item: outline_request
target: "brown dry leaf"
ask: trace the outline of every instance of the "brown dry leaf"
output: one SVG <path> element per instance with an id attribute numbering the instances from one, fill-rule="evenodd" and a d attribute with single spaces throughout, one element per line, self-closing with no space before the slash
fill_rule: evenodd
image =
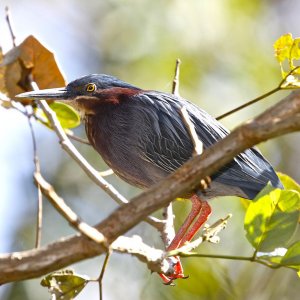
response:
<path id="1" fill-rule="evenodd" d="M 7 94 L 12 100 L 15 95 L 26 91 L 30 91 L 31 89 L 29 82 L 30 75 L 38 85 L 40 89 L 51 88 L 65 86 L 65 80 L 59 69 L 59 68 L 55 60 L 54 54 L 45 47 L 33 36 L 29 36 L 18 46 L 12 49 L 4 55 L 2 63 L 0 58 L 0 91 Z M 23 105 L 29 104 L 31 101 L 22 100 Z"/>
<path id="2" fill-rule="evenodd" d="M 4 80 L 4 68 L 0 68 L 0 106 L 7 108 L 10 108 L 10 100 L 6 95 L 5 85 Z M 2 64 L 3 58 L 3 54 L 1 46 L 0 48 L 0 65 Z"/>
<path id="3" fill-rule="evenodd" d="M 0 70 L 0 90 L 2 93 L 6 93 L 4 79 L 4 68 L 1 67 Z M 0 49 L 0 66 L 2 65 L 3 59 L 3 53 L 1 47 Z"/>

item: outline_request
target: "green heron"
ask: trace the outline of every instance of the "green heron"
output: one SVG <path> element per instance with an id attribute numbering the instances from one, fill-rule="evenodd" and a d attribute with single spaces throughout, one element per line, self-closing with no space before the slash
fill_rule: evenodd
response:
<path id="1" fill-rule="evenodd" d="M 204 149 L 209 147 L 227 135 L 228 131 L 222 125 L 206 112 L 181 97 L 166 93 L 155 91 L 144 90 L 122 81 L 112 76 L 101 74 L 94 74 L 85 76 L 71 82 L 64 88 L 50 89 L 24 93 L 17 96 L 35 99 L 65 100 L 69 102 L 83 114 L 87 136 L 91 144 L 118 176 L 130 184 L 142 188 L 147 188 L 159 181 L 178 168 L 192 157 L 193 151 L 193 143 L 180 114 L 180 109 L 185 106 L 199 138 L 203 144 Z M 193 202 L 191 211 L 169 246 L 168 250 L 176 249 L 192 239 L 212 212 L 207 200 L 219 196 L 238 196 L 249 199 L 253 199 L 269 181 L 275 187 L 283 187 L 271 165 L 256 149 L 251 148 L 238 155 L 228 164 L 212 176 L 210 186 L 204 190 L 200 189 L 187 197 Z M 174 274 L 160 274 L 165 283 L 170 283 L 175 279 L 184 277 L 182 268 L 179 258 L 174 258 Z"/>

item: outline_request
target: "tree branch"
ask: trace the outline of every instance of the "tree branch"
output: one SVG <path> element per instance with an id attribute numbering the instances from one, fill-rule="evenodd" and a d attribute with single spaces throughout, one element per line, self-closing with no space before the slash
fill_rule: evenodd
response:
<path id="1" fill-rule="evenodd" d="M 197 187 L 200 179 L 211 175 L 228 163 L 237 155 L 246 149 L 266 140 L 288 133 L 300 130 L 300 92 L 293 92 L 283 100 L 254 119 L 249 121 L 237 128 L 225 138 L 203 152 L 201 156 L 196 156 L 191 159 L 175 172 L 162 181 L 133 199 L 129 204 L 119 207 L 107 218 L 95 227 L 105 236 L 110 243 L 133 227 L 150 214 L 160 208 L 165 206 L 175 198 Z M 0 283 L 27 279 L 40 276 L 71 264 L 103 253 L 105 250 L 94 242 L 81 235 L 77 235 L 66 238 L 42 248 L 9 254 L 0 255 Z"/>
<path id="2" fill-rule="evenodd" d="M 161 232 L 161 236 L 164 243 L 166 250 L 171 243 L 175 236 L 174 219 L 173 209 L 173 205 L 171 201 L 167 206 L 163 208 L 163 218 L 165 222 L 163 228 Z M 176 62 L 174 76 L 172 86 L 172 94 L 179 96 L 179 82 L 180 66 L 181 62 L 180 59 L 177 59 Z"/>
<path id="3" fill-rule="evenodd" d="M 81 220 L 75 213 L 65 202 L 62 198 L 58 196 L 53 187 L 44 179 L 39 171 L 34 172 L 34 178 L 35 182 L 40 188 L 42 193 L 47 197 L 49 201 L 58 212 L 77 230 L 89 238 L 97 243 L 102 244 L 106 247 L 109 247 L 106 244 L 106 240 L 104 236 L 95 228 L 90 226 L 86 223 Z"/>

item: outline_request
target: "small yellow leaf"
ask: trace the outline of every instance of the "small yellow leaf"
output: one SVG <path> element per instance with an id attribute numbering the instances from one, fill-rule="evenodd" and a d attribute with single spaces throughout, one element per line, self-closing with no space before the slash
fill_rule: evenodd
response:
<path id="1" fill-rule="evenodd" d="M 274 44 L 274 46 L 275 56 L 279 62 L 283 62 L 285 59 L 289 59 L 291 54 L 291 49 L 293 45 L 293 39 L 292 34 L 288 33 L 289 34 L 282 35 Z"/>
<path id="2" fill-rule="evenodd" d="M 300 38 L 296 38 L 295 40 L 294 38 L 293 44 L 291 50 L 291 59 L 300 59 Z"/>

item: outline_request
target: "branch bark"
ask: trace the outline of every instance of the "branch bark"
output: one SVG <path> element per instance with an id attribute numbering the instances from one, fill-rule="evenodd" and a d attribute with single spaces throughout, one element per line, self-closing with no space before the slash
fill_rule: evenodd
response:
<path id="1" fill-rule="evenodd" d="M 73 227 L 84 235 L 97 243 L 103 244 L 103 246 L 108 247 L 106 244 L 106 240 L 104 236 L 97 230 L 81 220 L 78 216 L 65 202 L 62 198 L 58 196 L 54 189 L 42 176 L 40 172 L 34 172 L 34 180 L 36 184 L 40 189 L 42 193 L 46 196 L 49 201 L 53 206 Z"/>
<path id="2" fill-rule="evenodd" d="M 201 179 L 214 173 L 244 150 L 261 142 L 281 135 L 300 130 L 300 92 L 293 92 L 280 102 L 257 117 L 236 128 L 232 133 L 199 156 L 195 156 L 175 172 L 162 181 L 133 199 L 129 204 L 119 207 L 105 220 L 95 226 L 107 239 L 109 244 L 133 227 L 150 214 L 160 208 L 165 206 L 178 196 L 197 187 Z M 105 249 L 94 242 L 81 235 L 75 235 L 58 241 L 36 250 L 0 255 L 0 284 L 7 282 L 27 279 L 40 276 L 84 259 L 90 258 L 105 252 Z"/>

